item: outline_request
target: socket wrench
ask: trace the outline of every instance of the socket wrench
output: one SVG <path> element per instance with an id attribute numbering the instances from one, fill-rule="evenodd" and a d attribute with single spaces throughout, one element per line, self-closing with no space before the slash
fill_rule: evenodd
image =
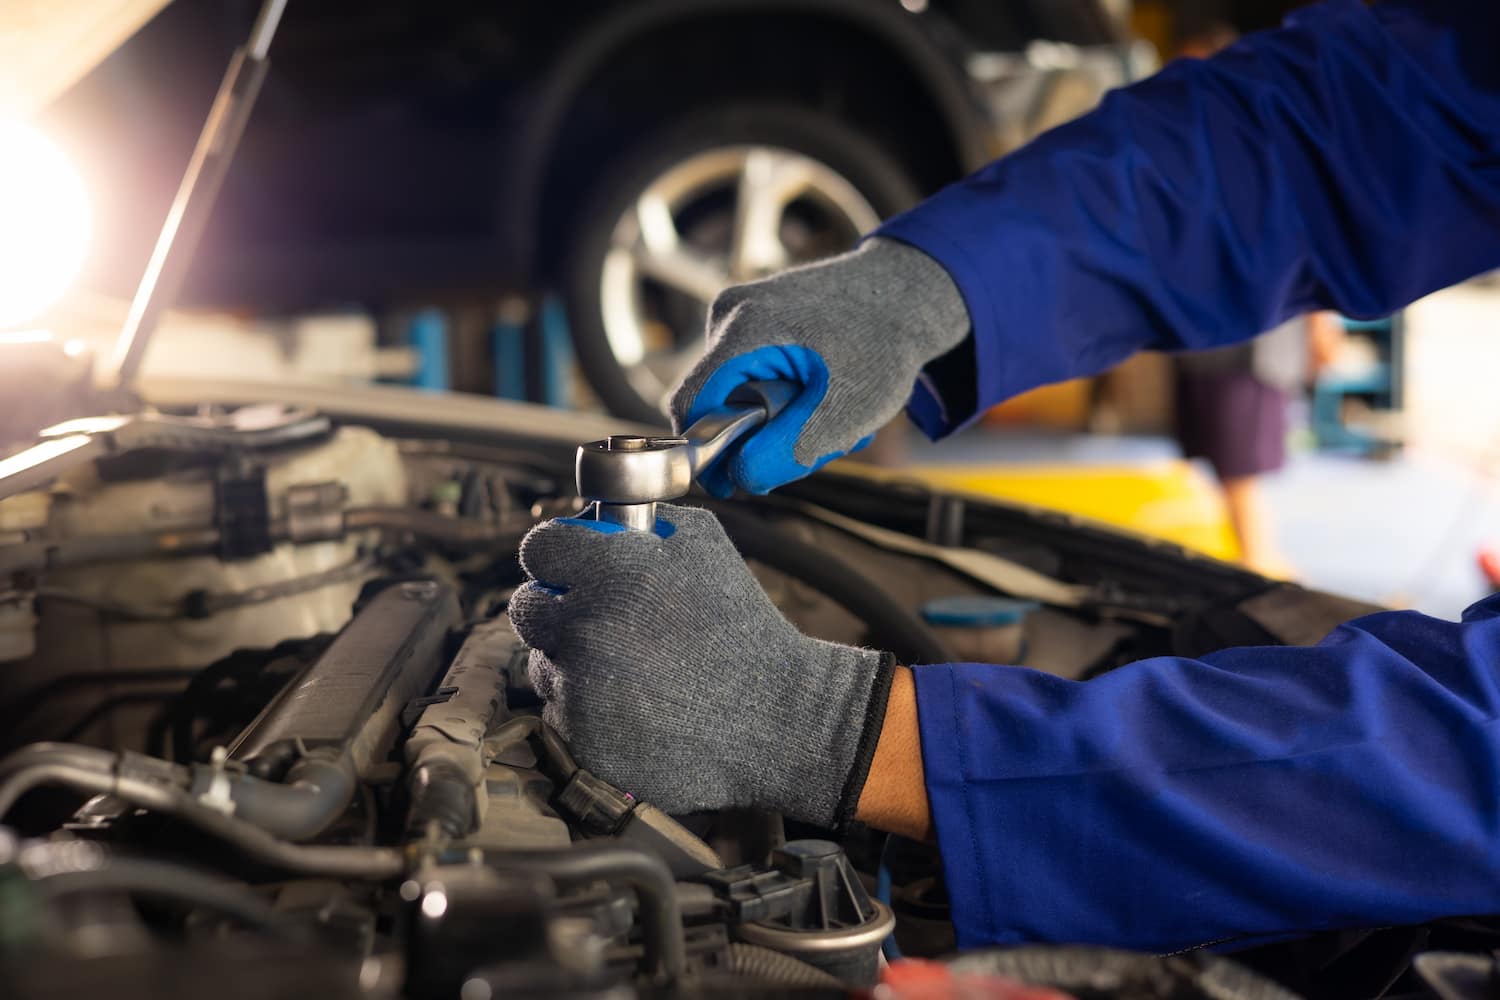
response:
<path id="1" fill-rule="evenodd" d="M 581 445 L 577 451 L 575 471 L 578 495 L 594 503 L 595 518 L 634 530 L 653 531 L 656 517 L 654 504 L 687 495 L 697 474 L 782 410 L 802 388 L 796 383 L 783 381 L 759 381 L 740 386 L 723 405 L 686 428 L 680 436 L 658 437 L 618 435 Z"/>

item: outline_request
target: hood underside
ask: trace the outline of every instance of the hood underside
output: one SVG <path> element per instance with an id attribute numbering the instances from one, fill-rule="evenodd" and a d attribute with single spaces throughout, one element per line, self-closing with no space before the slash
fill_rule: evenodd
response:
<path id="1" fill-rule="evenodd" d="M 168 4 L 171 0 L 9 0 L 0 6 L 0 117 L 24 118 L 35 113 L 95 67 Z"/>

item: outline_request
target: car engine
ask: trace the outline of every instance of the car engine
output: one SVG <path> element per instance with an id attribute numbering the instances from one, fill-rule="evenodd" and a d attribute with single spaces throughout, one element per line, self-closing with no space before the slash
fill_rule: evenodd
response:
<path id="1" fill-rule="evenodd" d="M 954 947 L 939 863 L 933 847 L 856 829 L 838 837 L 752 812 L 674 818 L 591 775 L 542 722 L 505 602 L 521 580 L 516 547 L 538 519 L 577 512 L 570 443 L 544 431 L 543 410 L 511 429 L 342 412 L 337 417 L 281 403 L 182 407 L 64 422 L 19 445 L 0 465 L 0 962 L 0 996 L 168 995 L 367 997 L 603 996 L 846 992 L 873 987 L 888 955 L 943 956 Z M 1359 607 L 1062 517 L 930 490 L 916 481 L 828 470 L 773 497 L 710 504 L 787 617 L 813 635 L 893 650 L 906 664 L 983 657 L 1084 679 L 1145 655 L 1203 651 L 1236 642 L 1304 642 Z M 950 975 L 997 972 L 1082 995 L 1280 996 L 1279 988 L 1216 958 L 1192 956 L 1117 965 L 1086 950 L 1045 950 L 951 968 Z M 919 612 L 999 599 L 1013 603 L 1004 621 Z"/>

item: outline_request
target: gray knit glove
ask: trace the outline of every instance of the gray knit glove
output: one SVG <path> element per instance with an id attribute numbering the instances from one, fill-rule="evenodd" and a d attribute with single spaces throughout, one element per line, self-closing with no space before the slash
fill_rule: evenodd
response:
<path id="1" fill-rule="evenodd" d="M 782 412 L 698 478 L 714 494 L 727 497 L 735 485 L 757 495 L 804 476 L 829 461 L 862 447 L 904 407 L 924 366 L 957 346 L 970 330 L 970 318 L 960 293 L 946 271 L 925 253 L 895 241 L 873 238 L 853 252 L 723 291 L 711 307 L 708 351 L 674 392 L 668 408 L 678 431 L 723 404 L 737 387 L 752 380 L 785 379 L 801 384 L 802 392 Z"/>
<path id="2" fill-rule="evenodd" d="M 519 636 L 532 648 L 529 671 L 535 689 L 545 701 L 544 719 L 568 741 L 580 764 L 607 781 L 672 814 L 739 806 L 771 809 L 821 826 L 836 827 L 852 819 L 881 727 L 894 664 L 888 654 L 813 639 L 799 633 L 768 599 L 711 512 L 661 504 L 657 532 L 630 531 L 604 522 L 564 518 L 539 525 L 524 539 L 521 562 L 531 580 L 512 597 L 509 613 Z"/>

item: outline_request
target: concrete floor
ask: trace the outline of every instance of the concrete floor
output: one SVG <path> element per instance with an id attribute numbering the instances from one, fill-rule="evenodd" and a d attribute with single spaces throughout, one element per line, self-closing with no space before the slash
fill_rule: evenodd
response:
<path id="1" fill-rule="evenodd" d="M 1475 561 L 1481 545 L 1500 544 L 1500 495 L 1493 480 L 1479 473 L 1474 467 L 1438 453 L 1414 451 L 1385 463 L 1321 454 L 1296 455 L 1285 470 L 1267 481 L 1268 501 L 1276 517 L 1277 537 L 1285 554 L 1306 584 L 1400 608 L 1414 608 L 1442 618 L 1457 618 L 1464 608 L 1490 591 Z"/>

